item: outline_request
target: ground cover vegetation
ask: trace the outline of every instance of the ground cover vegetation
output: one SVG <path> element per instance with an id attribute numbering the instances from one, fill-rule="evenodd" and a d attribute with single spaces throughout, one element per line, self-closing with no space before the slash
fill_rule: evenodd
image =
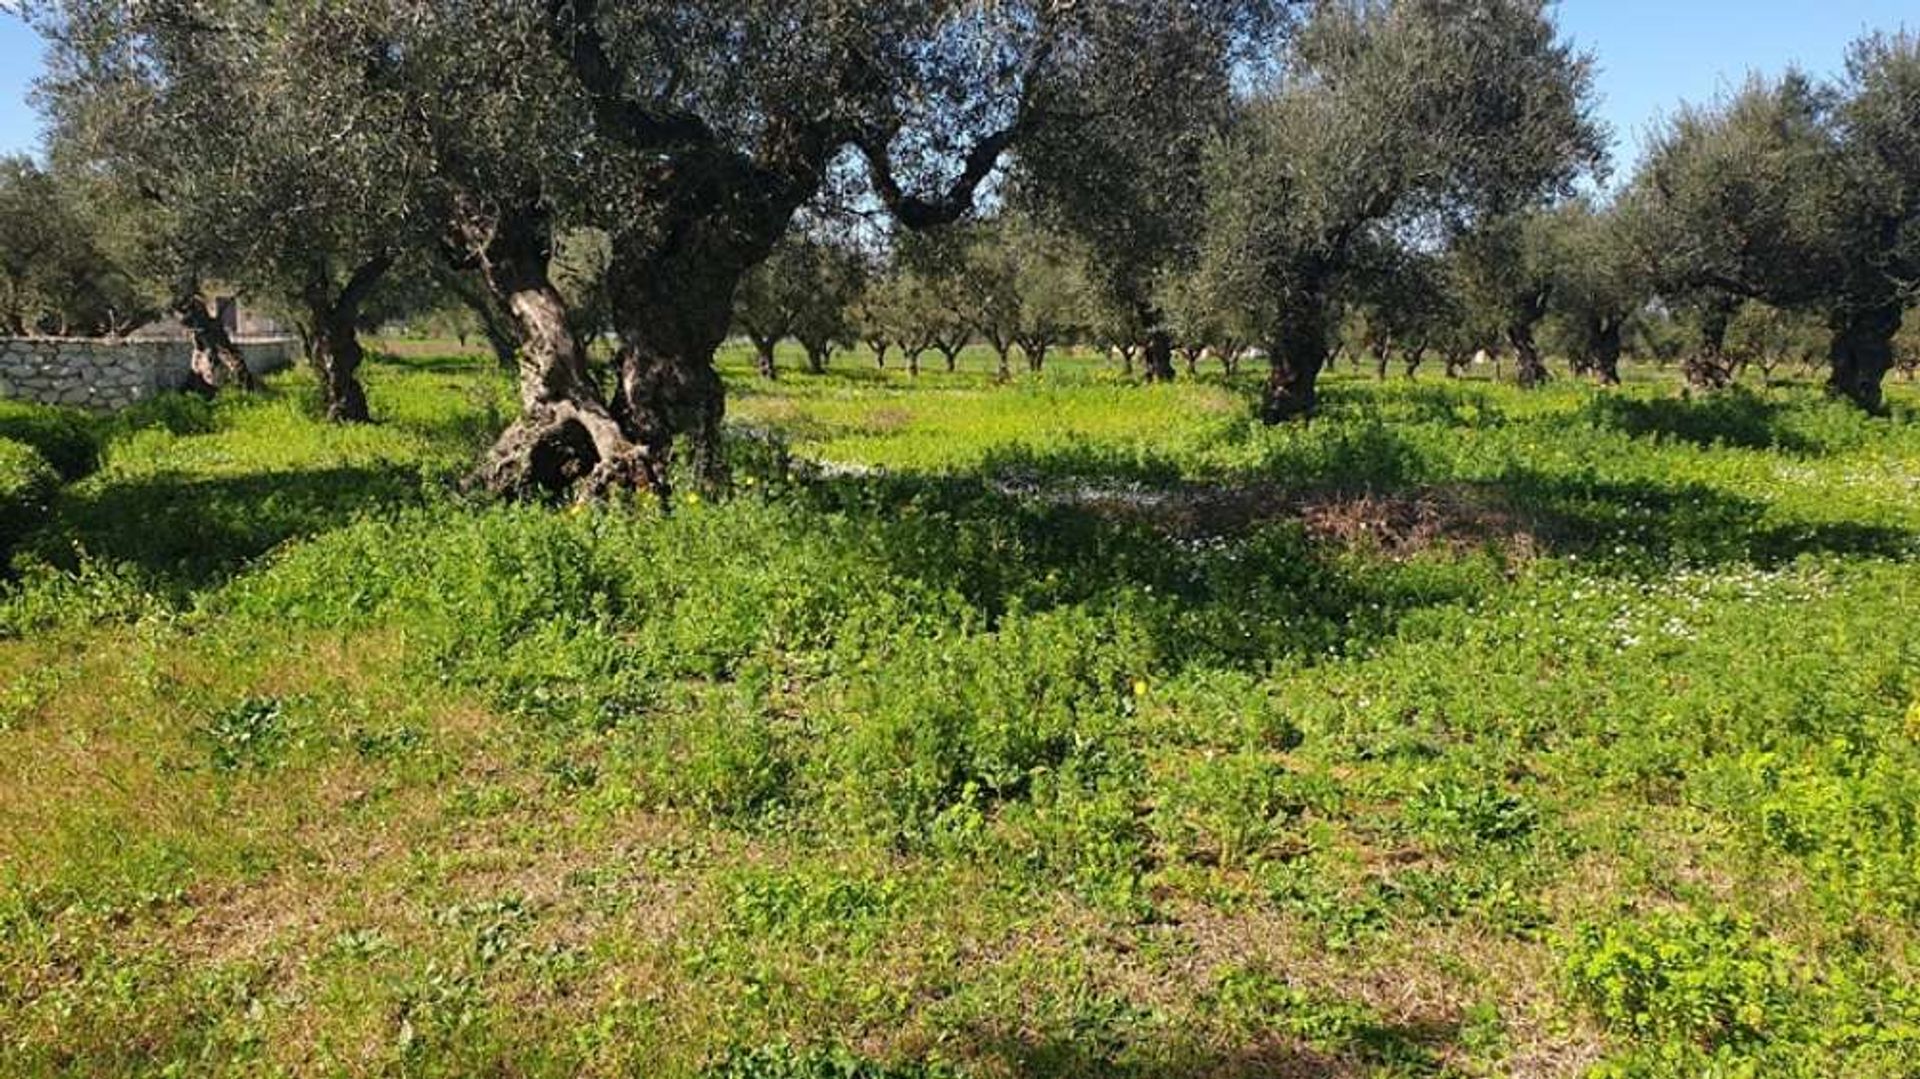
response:
<path id="1" fill-rule="evenodd" d="M 955 377 L 854 364 L 764 382 L 746 345 L 722 355 L 738 397 L 732 497 L 610 503 L 566 512 L 473 499 L 451 485 L 512 411 L 512 384 L 489 359 L 376 361 L 366 374 L 379 425 L 327 425 L 317 380 L 291 373 L 252 396 L 182 400 L 110 420 L 10 407 L 0 424 L 45 515 L 17 541 L 1 616 L 0 1053 L 10 1074 L 1275 1075 L 1908 1075 L 1920 1052 L 1914 985 L 1916 715 L 1914 397 L 1895 386 L 1892 426 L 1827 399 L 1806 381 L 1681 402 L 1677 375 L 1629 366 L 1617 391 L 1569 381 L 1530 393 L 1480 378 L 1378 384 L 1370 370 L 1331 373 L 1315 425 L 1266 427 L 1255 375 L 1137 387 L 1085 352 L 1002 384 L 991 348 L 969 352 Z"/>
<path id="2" fill-rule="evenodd" d="M 1679 112 L 1637 167 L 1614 177 L 1592 109 L 1593 64 L 1536 0 L 1117 0 L 1107 3 L 110 2 L 34 0 L 24 8 L 51 43 L 46 159 L 0 166 L 0 331 L 105 334 L 164 317 L 191 335 L 201 390 L 105 416 L 0 401 L 0 1072 L 11 1075 L 1275 1076 L 1911 1076 L 1920 1065 L 1920 730 L 1918 321 L 1920 38 L 1868 34 L 1833 81 L 1788 71 Z M 235 292 L 301 337 L 306 369 L 256 380 L 210 301 Z"/>

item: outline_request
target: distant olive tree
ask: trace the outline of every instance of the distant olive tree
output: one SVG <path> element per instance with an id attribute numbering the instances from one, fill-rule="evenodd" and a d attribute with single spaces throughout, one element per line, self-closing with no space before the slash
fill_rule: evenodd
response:
<path id="1" fill-rule="evenodd" d="M 41 167 L 25 156 L 0 157 L 0 333 L 17 336 L 32 334 L 95 336 L 124 333 L 158 313 L 138 283 L 102 243 L 97 224 L 72 180 Z"/>
<path id="2" fill-rule="evenodd" d="M 1411 0 L 1385 5 L 1355 1 L 1319 4 L 1279 59 L 1272 83 L 1253 97 L 1231 134 L 1210 154 L 1206 174 L 1208 228 L 1201 261 L 1208 292 L 1246 312 L 1269 346 L 1271 369 L 1261 412 L 1268 423 L 1306 416 L 1316 405 L 1316 381 L 1333 348 L 1340 295 L 1367 244 L 1383 230 L 1462 224 L 1565 190 L 1580 173 L 1603 162 L 1603 131 L 1590 117 L 1592 61 L 1561 41 L 1539 0 Z"/>
<path id="3" fill-rule="evenodd" d="M 364 354 L 358 338 L 362 307 L 400 257 L 417 222 L 413 158 L 401 148 L 402 135 L 417 123 L 396 86 L 398 59 L 387 48 L 386 27 L 375 11 L 342 4 L 253 5 L 234 0 L 193 4 L 129 5 L 98 0 L 62 0 L 29 6 L 52 43 L 49 73 L 40 85 L 57 155 L 115 177 L 166 235 L 165 249 L 176 311 L 233 381 L 247 382 L 246 368 L 199 297 L 202 280 L 215 277 L 271 296 L 300 313 L 329 418 L 345 422 L 370 418 L 357 370 Z"/>
<path id="4" fill-rule="evenodd" d="M 1882 385 L 1906 310 L 1920 293 L 1920 34 L 1874 34 L 1854 44 L 1844 77 L 1823 85 L 1794 70 L 1777 79 L 1754 78 L 1727 100 L 1681 111 L 1656 140 L 1633 187 L 1639 252 L 1667 290 L 1724 295 L 1714 314 L 1731 317 L 1741 299 L 1757 299 L 1777 307 L 1817 311 L 1828 324 L 1829 390 L 1871 412 L 1884 409 Z"/>
<path id="5" fill-rule="evenodd" d="M 1556 339 L 1577 370 L 1605 385 L 1618 385 L 1621 380 L 1619 368 L 1632 318 L 1651 298 L 1651 286 L 1634 257 L 1617 211 L 1582 197 L 1558 207 L 1550 237 L 1553 246 L 1550 312 L 1557 329 Z"/>

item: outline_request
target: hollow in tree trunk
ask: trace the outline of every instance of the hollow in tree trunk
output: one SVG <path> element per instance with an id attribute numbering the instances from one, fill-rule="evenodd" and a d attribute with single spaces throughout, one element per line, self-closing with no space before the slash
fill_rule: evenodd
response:
<path id="1" fill-rule="evenodd" d="M 547 274 L 551 248 L 551 224 L 536 195 L 493 220 L 475 225 L 468 240 L 481 245 L 477 253 L 488 286 L 510 316 L 518 341 L 517 356 L 522 414 L 496 441 L 475 480 L 495 493 L 515 497 L 555 497 L 575 490 L 589 498 L 624 489 L 666 491 L 665 469 L 650 449 L 627 436 L 589 373 L 585 349 L 570 327 L 566 302 Z"/>
<path id="2" fill-rule="evenodd" d="M 1329 337 L 1324 314 L 1317 306 L 1305 306 L 1284 319 L 1274 342 L 1270 347 L 1270 369 L 1262 405 L 1262 419 L 1269 425 L 1311 417 L 1317 403 L 1317 378 L 1328 361 Z"/>
<path id="3" fill-rule="evenodd" d="M 1832 322 L 1833 334 L 1830 353 L 1831 371 L 1828 384 L 1829 393 L 1849 401 L 1870 414 L 1883 415 L 1886 411 L 1883 389 L 1884 378 L 1894 363 L 1893 341 L 1903 325 L 1903 312 L 1898 304 L 1883 304 L 1836 314 Z"/>

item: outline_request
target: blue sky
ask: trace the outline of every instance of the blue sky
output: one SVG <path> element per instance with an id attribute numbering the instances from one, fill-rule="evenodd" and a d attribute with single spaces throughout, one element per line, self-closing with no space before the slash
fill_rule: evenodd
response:
<path id="1" fill-rule="evenodd" d="M 1866 29 L 1920 28 L 1920 13 L 1913 0 L 1561 0 L 1558 17 L 1564 30 L 1600 59 L 1602 113 L 1619 136 L 1618 169 L 1630 168 L 1645 130 L 1681 101 L 1702 101 L 1738 83 L 1748 70 L 1777 71 L 1794 61 L 1819 74 L 1839 70 L 1847 43 Z M 40 68 L 39 40 L 14 16 L 0 13 L 0 153 L 33 151 L 38 145 L 38 121 L 26 102 L 29 84 Z"/>

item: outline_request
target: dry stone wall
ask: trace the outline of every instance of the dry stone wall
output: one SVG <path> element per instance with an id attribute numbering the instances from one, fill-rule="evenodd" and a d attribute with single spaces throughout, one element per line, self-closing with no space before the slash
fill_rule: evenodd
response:
<path id="1" fill-rule="evenodd" d="M 182 390 L 193 383 L 191 343 L 177 340 L 130 341 L 68 338 L 0 338 L 0 397 L 107 411 L 123 408 L 160 393 Z M 298 344 L 288 338 L 238 340 L 249 367 L 260 375 L 282 370 L 293 364 Z"/>

